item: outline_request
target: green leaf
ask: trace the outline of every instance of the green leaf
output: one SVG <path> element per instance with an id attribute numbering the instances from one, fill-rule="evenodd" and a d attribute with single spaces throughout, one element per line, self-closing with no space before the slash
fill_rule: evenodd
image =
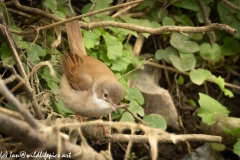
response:
<path id="1" fill-rule="evenodd" d="M 178 84 L 180 85 L 184 84 L 184 79 L 182 75 L 180 75 L 178 79 Z"/>
<path id="2" fill-rule="evenodd" d="M 190 71 L 189 75 L 192 82 L 198 85 L 202 85 L 205 81 L 206 80 L 209 78 L 214 78 L 214 77 L 211 73 L 210 71 L 204 69 L 198 68 L 200 69 L 195 69 Z"/>
<path id="3" fill-rule="evenodd" d="M 117 58 L 122 56 L 122 43 L 118 41 L 119 40 L 108 33 L 107 32 L 103 34 L 103 37 L 105 42 L 107 46 L 107 54 L 109 59 L 112 60 L 116 60 Z"/>
<path id="4" fill-rule="evenodd" d="M 11 64 L 15 64 L 15 62 L 12 56 L 12 54 L 9 48 L 6 43 L 5 41 L 4 44 L 3 42 L 0 48 L 0 57 L 2 61 L 6 64 L 13 65 Z"/>
<path id="5" fill-rule="evenodd" d="M 226 148 L 227 147 L 223 144 L 219 143 L 211 143 L 211 148 L 215 150 L 220 152 L 225 150 Z"/>
<path id="6" fill-rule="evenodd" d="M 108 7 L 109 7 L 109 5 L 114 1 L 112 0 L 106 0 L 102 1 L 90 0 L 92 3 L 95 3 L 95 6 L 94 10 L 104 9 Z"/>
<path id="7" fill-rule="evenodd" d="M 202 118 L 203 122 L 209 125 L 209 126 L 215 123 L 216 121 L 216 120 L 215 116 L 219 115 L 223 117 L 227 117 L 229 113 L 229 112 L 226 107 L 221 104 L 217 101 L 209 96 L 202 93 L 199 93 L 200 98 L 198 102 L 199 102 L 200 106 L 200 108 L 198 112 L 198 116 L 200 116 Z"/>
<path id="8" fill-rule="evenodd" d="M 240 138 L 238 138 L 237 141 L 233 146 L 233 152 L 239 156 L 240 158 Z"/>
<path id="9" fill-rule="evenodd" d="M 48 67 L 44 67 L 43 72 L 44 73 L 40 76 L 47 82 L 47 86 L 51 89 L 51 91 L 56 94 L 58 93 L 58 88 L 59 88 L 57 83 L 58 81 L 59 80 L 55 78 L 57 77 L 52 77 L 50 74 L 50 69 Z"/>
<path id="10" fill-rule="evenodd" d="M 62 12 L 57 10 L 58 6 L 57 7 L 58 2 L 55 0 L 45 0 L 43 3 L 44 6 L 51 9 L 52 13 L 53 13 L 59 17 L 63 19 L 65 19 L 65 16 L 63 12 L 62 14 Z"/>
<path id="11" fill-rule="evenodd" d="M 197 106 L 194 100 L 190 99 L 186 101 L 192 106 L 195 107 Z"/>
<path id="12" fill-rule="evenodd" d="M 193 0 L 183 0 L 175 2 L 171 5 L 176 6 L 189 10 L 194 11 L 199 11 L 200 9 L 200 7 L 197 1 Z"/>
<path id="13" fill-rule="evenodd" d="M 44 0 L 43 5 L 48 8 L 51 9 L 52 13 L 53 12 L 57 10 L 57 4 L 56 0 Z"/>
<path id="14" fill-rule="evenodd" d="M 138 6 L 133 9 L 135 11 L 139 11 L 144 9 L 145 8 L 150 8 L 148 7 L 152 8 L 153 4 L 154 6 L 155 0 L 151 0 L 153 1 L 145 1 L 141 2 Z"/>
<path id="15" fill-rule="evenodd" d="M 162 25 L 165 26 L 174 26 L 175 25 L 175 21 L 171 18 L 169 17 L 165 17 L 163 20 Z"/>
<path id="16" fill-rule="evenodd" d="M 107 66 L 111 66 L 112 62 L 108 57 L 107 52 L 105 49 L 100 49 L 99 51 L 100 57 L 99 57 Z"/>
<path id="17" fill-rule="evenodd" d="M 220 1 L 220 2 L 217 3 L 217 5 L 218 13 L 222 22 L 223 23 L 228 25 L 233 28 L 237 30 L 237 32 L 235 36 L 236 38 L 240 39 L 240 22 L 236 15 L 238 13 L 240 13 L 238 11 L 233 9 L 230 7 L 229 7 L 224 3 Z M 230 2 L 238 6 L 238 1 L 232 1 Z"/>
<path id="18" fill-rule="evenodd" d="M 125 112 L 122 114 L 121 121 L 124 122 L 130 122 L 135 123 L 135 119 L 134 118 L 129 112 Z"/>
<path id="19" fill-rule="evenodd" d="M 40 57 L 46 56 L 46 54 L 45 50 L 41 49 L 43 48 L 39 46 L 40 45 L 35 44 L 33 45 L 29 48 L 27 50 L 27 56 L 30 61 L 34 64 L 36 64 L 40 62 L 39 56 Z"/>
<path id="20" fill-rule="evenodd" d="M 128 100 L 131 101 L 136 100 L 141 106 L 144 102 L 144 99 L 141 93 L 137 88 L 133 86 L 134 87 L 129 88 L 127 94 Z"/>
<path id="21" fill-rule="evenodd" d="M 229 89 L 224 88 L 223 93 L 224 91 L 224 95 L 230 97 L 230 98 L 234 97 L 234 93 L 233 95 L 232 91 L 228 90 Z"/>
<path id="22" fill-rule="evenodd" d="M 240 128 L 236 128 L 232 130 L 231 134 L 234 135 L 238 135 L 239 137 L 240 133 Z"/>
<path id="23" fill-rule="evenodd" d="M 22 40 L 23 36 L 20 36 L 16 34 L 12 34 L 14 40 L 19 47 L 23 49 L 25 49 L 31 44 L 28 42 L 26 42 Z M 14 25 L 10 27 L 12 28 L 11 29 L 18 31 L 22 31 L 20 28 Z"/>
<path id="24" fill-rule="evenodd" d="M 135 19 L 131 18 L 128 16 L 121 16 L 122 19 L 127 23 L 133 24 L 146 27 L 155 28 L 160 27 L 160 24 L 156 22 L 152 21 L 154 22 L 150 22 L 149 20 L 145 19 Z M 146 38 L 151 34 L 146 33 L 143 33 L 143 34 Z"/>
<path id="25" fill-rule="evenodd" d="M 136 37 L 138 37 L 138 36 L 137 32 L 131 30 L 119 28 L 111 27 L 106 27 L 109 29 L 114 32 L 117 37 L 121 39 L 121 41 L 125 40 L 127 35 L 132 35 Z"/>
<path id="26" fill-rule="evenodd" d="M 240 44 L 239 41 L 235 38 L 233 37 L 227 36 L 222 39 L 222 40 L 224 44 L 225 45 L 220 46 L 221 52 L 224 55 L 228 56 L 235 55 L 240 52 L 240 46 L 239 48 Z"/>
<path id="27" fill-rule="evenodd" d="M 171 46 L 167 47 L 165 50 L 161 49 L 157 50 L 155 54 L 155 58 L 158 60 L 164 59 L 167 63 L 171 63 L 170 59 L 169 58 L 170 55 L 174 55 L 177 56 L 178 54 L 177 50 Z"/>
<path id="28" fill-rule="evenodd" d="M 182 54 L 181 57 L 174 55 L 170 55 L 169 58 L 171 61 L 174 67 L 181 71 L 185 71 L 192 70 L 195 66 L 196 60 L 193 54 Z"/>
<path id="29" fill-rule="evenodd" d="M 150 19 L 150 20 L 158 22 L 161 22 L 164 18 L 165 17 L 168 15 L 168 10 L 167 9 L 159 10 L 159 8 L 154 8 L 156 9 L 151 9 L 149 13 Z"/>
<path id="30" fill-rule="evenodd" d="M 208 43 L 203 43 L 202 45 L 201 43 L 200 50 L 200 54 L 202 57 L 204 59 L 214 62 L 214 63 L 219 61 L 221 56 L 221 51 L 219 46 L 217 45 L 219 44 L 214 43 L 211 48 L 211 45 Z"/>
<path id="31" fill-rule="evenodd" d="M 195 40 L 199 41 L 203 39 L 203 34 L 195 33 L 193 33 L 192 39 Z"/>
<path id="32" fill-rule="evenodd" d="M 185 26 L 194 26 L 194 25 L 192 21 L 189 17 L 188 15 L 183 14 L 179 17 L 180 16 L 174 16 L 175 20 L 178 22 L 179 22 Z"/>
<path id="33" fill-rule="evenodd" d="M 98 45 L 99 45 L 101 33 L 102 32 L 98 29 L 94 29 L 90 32 L 91 31 L 82 30 L 84 44 L 87 49 L 89 49 L 93 48 Z"/>
<path id="34" fill-rule="evenodd" d="M 145 115 L 143 118 L 143 121 L 149 125 L 150 126 L 154 128 L 160 128 L 164 130 L 166 130 L 167 126 L 166 120 L 160 115 L 158 114 L 147 114 L 149 115 Z"/>
<path id="35" fill-rule="evenodd" d="M 202 10 L 199 10 L 197 14 L 198 21 L 201 23 L 204 23 L 205 22 Z M 207 13 L 208 18 L 210 14 L 210 7 L 206 6 L 206 8 L 205 6 Z"/>
<path id="36" fill-rule="evenodd" d="M 74 112 L 68 108 L 66 107 L 65 106 L 63 102 L 61 101 L 57 102 L 52 100 L 53 101 L 51 101 L 53 105 L 53 109 L 57 112 L 65 117 L 69 116 L 67 115 L 72 115 L 76 113 Z"/>
<path id="37" fill-rule="evenodd" d="M 222 91 L 223 91 L 225 96 L 229 96 L 230 98 L 234 96 L 232 92 L 224 87 L 225 83 L 224 79 L 220 76 L 219 75 L 216 79 L 215 77 L 215 83 L 218 84 L 218 85 Z"/>
<path id="38" fill-rule="evenodd" d="M 187 39 L 191 38 L 186 36 L 185 36 L 178 33 L 172 33 L 171 36 L 170 42 L 172 46 L 176 48 L 178 50 L 184 53 L 193 53 L 199 51 L 199 45 L 195 42 L 188 40 Z"/>
<path id="39" fill-rule="evenodd" d="M 140 116 L 144 116 L 144 111 L 141 105 L 139 105 L 139 103 L 135 100 L 131 100 L 133 101 L 130 101 L 128 109 L 134 114 L 136 115 L 139 114 Z"/>
<path id="40" fill-rule="evenodd" d="M 125 71 L 128 65 L 132 63 L 131 62 L 128 58 L 124 57 L 118 57 L 117 60 L 112 63 L 112 67 L 110 68 L 114 71 L 118 71 L 121 72 Z"/>

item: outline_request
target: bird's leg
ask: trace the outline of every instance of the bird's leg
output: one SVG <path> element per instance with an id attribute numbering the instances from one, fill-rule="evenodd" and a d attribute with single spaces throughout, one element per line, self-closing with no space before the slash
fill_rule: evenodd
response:
<path id="1" fill-rule="evenodd" d="M 82 122 L 86 121 L 86 119 L 84 117 L 77 113 L 76 116 L 79 121 Z"/>
<path id="2" fill-rule="evenodd" d="M 100 126 L 103 128 L 103 133 L 105 134 L 109 133 L 109 130 L 103 125 Z M 100 117 L 96 117 L 100 120 L 102 120 L 102 118 Z"/>

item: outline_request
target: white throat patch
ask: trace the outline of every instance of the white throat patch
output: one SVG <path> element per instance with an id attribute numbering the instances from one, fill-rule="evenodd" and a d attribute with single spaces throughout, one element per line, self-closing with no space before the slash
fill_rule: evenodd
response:
<path id="1" fill-rule="evenodd" d="M 111 108 L 109 104 L 105 101 L 102 99 L 97 98 L 97 96 L 95 92 L 93 95 L 93 102 L 98 106 L 103 109 L 110 109 Z"/>

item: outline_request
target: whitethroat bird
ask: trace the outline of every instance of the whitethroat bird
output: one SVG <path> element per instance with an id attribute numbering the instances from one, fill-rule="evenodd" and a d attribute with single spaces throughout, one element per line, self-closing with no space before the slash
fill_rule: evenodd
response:
<path id="1" fill-rule="evenodd" d="M 70 52 L 64 51 L 63 54 L 63 63 L 64 73 L 61 79 L 60 86 L 60 98 L 68 108 L 76 112 L 78 115 L 86 117 L 95 117 L 104 116 L 113 111 L 116 111 L 118 104 L 124 96 L 124 90 L 122 86 L 111 70 L 102 62 L 98 60 L 87 55 L 84 45 L 82 37 L 81 29 L 78 21 L 75 20 L 65 24 L 68 37 Z"/>

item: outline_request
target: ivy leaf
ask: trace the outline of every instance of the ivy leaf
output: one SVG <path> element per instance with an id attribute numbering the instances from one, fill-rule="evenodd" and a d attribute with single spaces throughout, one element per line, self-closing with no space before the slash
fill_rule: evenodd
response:
<path id="1" fill-rule="evenodd" d="M 164 59 L 167 63 L 171 63 L 170 59 L 169 58 L 170 55 L 174 55 L 176 56 L 178 55 L 178 51 L 174 48 L 171 46 L 167 47 L 165 50 L 161 49 L 157 50 L 155 54 L 155 58 L 158 60 Z"/>
<path id="2" fill-rule="evenodd" d="M 128 58 L 124 57 L 118 57 L 117 60 L 112 63 L 112 67 L 110 68 L 114 71 L 118 71 L 121 72 L 125 70 L 126 70 L 127 67 L 130 63 L 131 65 L 131 62 Z"/>
<path id="3" fill-rule="evenodd" d="M 167 16 L 168 16 L 168 10 L 166 9 L 162 9 L 160 15 L 159 14 L 159 9 L 157 8 L 153 9 L 152 8 L 150 12 L 149 10 L 149 17 L 150 15 L 149 19 L 153 21 L 160 22 Z"/>
<path id="4" fill-rule="evenodd" d="M 197 106 L 194 100 L 190 99 L 186 101 L 193 107 L 196 107 Z"/>
<path id="5" fill-rule="evenodd" d="M 43 74 L 40 76 L 47 82 L 47 86 L 51 89 L 51 91 L 56 94 L 58 93 L 58 88 L 59 88 L 57 83 L 58 81 L 55 77 L 49 76 L 51 75 L 50 73 L 50 69 L 47 67 L 46 66 L 43 70 Z"/>
<path id="6" fill-rule="evenodd" d="M 190 38 L 190 37 L 182 35 L 178 33 L 172 33 L 171 36 L 170 42 L 173 47 L 174 47 L 181 52 L 186 53 L 193 53 L 199 51 L 199 45 L 195 42 L 188 40 L 186 40 Z"/>
<path id="7" fill-rule="evenodd" d="M 141 106 L 144 102 L 144 99 L 141 93 L 137 88 L 133 86 L 134 87 L 129 88 L 127 94 L 127 96 L 129 100 L 130 101 L 136 100 Z"/>
<path id="8" fill-rule="evenodd" d="M 139 103 L 135 100 L 131 100 L 133 101 L 130 101 L 128 109 L 134 114 L 136 115 L 139 114 L 140 116 L 144 116 L 144 111 L 141 105 L 139 105 Z"/>
<path id="9" fill-rule="evenodd" d="M 90 32 L 85 30 L 82 30 L 84 45 L 87 49 L 89 49 L 93 48 L 98 45 L 99 45 L 101 33 L 100 32 L 98 29 L 94 29 Z"/>
<path id="10" fill-rule="evenodd" d="M 174 16 L 174 19 L 178 22 L 179 22 L 185 26 L 194 26 L 194 25 L 191 19 L 190 19 L 188 15 L 183 14 L 179 17 L 180 16 Z"/>
<path id="11" fill-rule="evenodd" d="M 162 25 L 165 26 L 174 26 L 175 24 L 175 22 L 172 18 L 168 17 L 164 17 L 163 22 L 162 20 Z"/>
<path id="12" fill-rule="evenodd" d="M 155 28 L 160 27 L 160 24 L 156 22 L 152 21 L 154 22 L 150 22 L 149 20 L 145 19 L 137 19 L 131 18 L 127 16 L 121 16 L 122 19 L 127 23 L 133 24 L 146 27 Z M 146 33 L 143 33 L 143 34 L 146 38 L 151 34 Z"/>
<path id="13" fill-rule="evenodd" d="M 107 52 L 105 49 L 101 48 L 99 52 L 100 56 L 99 57 L 107 66 L 111 66 L 112 62 L 108 57 Z"/>
<path id="14" fill-rule="evenodd" d="M 178 84 L 180 85 L 184 84 L 184 79 L 182 75 L 180 75 L 178 79 Z"/>
<path id="15" fill-rule="evenodd" d="M 117 58 L 122 56 L 122 43 L 118 41 L 119 40 L 108 33 L 104 33 L 103 35 L 105 42 L 107 46 L 107 54 L 109 59 L 112 60 L 116 60 Z"/>
<path id="16" fill-rule="evenodd" d="M 205 22 L 202 10 L 199 10 L 197 14 L 198 21 L 201 23 L 204 23 Z M 206 8 L 207 16 L 211 15 L 210 14 L 210 7 L 206 6 L 205 5 Z"/>
<path id="17" fill-rule="evenodd" d="M 10 64 L 15 64 L 15 62 L 13 58 L 10 50 L 6 43 L 5 41 L 4 44 L 3 42 L 0 48 L 0 57 L 2 61 L 6 64 L 12 65 Z"/>
<path id="18" fill-rule="evenodd" d="M 143 118 L 144 123 L 145 122 L 150 126 L 154 128 L 160 128 L 164 130 L 166 130 L 167 126 L 166 120 L 160 115 L 158 114 L 147 114 L 149 115 L 145 115 Z"/>
<path id="19" fill-rule="evenodd" d="M 23 37 L 16 34 L 12 34 L 13 38 L 16 43 L 20 48 L 25 49 L 28 47 L 29 47 L 30 43 L 28 42 L 23 41 L 22 39 Z M 22 31 L 20 28 L 14 25 L 10 27 L 12 28 L 11 29 L 18 31 Z"/>
<path id="20" fill-rule="evenodd" d="M 200 9 L 200 7 L 197 1 L 187 0 L 182 0 L 180 1 L 174 2 L 173 5 L 176 6 L 189 10 L 195 11 L 199 11 Z"/>
<path id="21" fill-rule="evenodd" d="M 225 45 L 220 46 L 221 52 L 223 55 L 230 56 L 235 55 L 240 52 L 240 46 L 239 48 L 240 44 L 239 42 L 236 38 L 232 38 L 232 37 L 227 36 L 222 39 L 222 40 L 224 44 Z"/>
<path id="22" fill-rule="evenodd" d="M 192 70 L 195 66 L 196 60 L 193 54 L 182 54 L 182 56 L 181 57 L 174 55 L 170 55 L 169 58 L 171 61 L 174 67 L 181 71 L 185 71 Z"/>
<path id="23" fill-rule="evenodd" d="M 221 53 L 220 46 L 219 48 L 218 44 L 214 43 L 211 48 L 211 45 L 208 43 L 203 43 L 202 45 L 201 43 L 200 50 L 200 54 L 202 57 L 203 58 L 210 61 L 214 62 L 214 63 L 219 61 L 220 59 Z"/>
<path id="24" fill-rule="evenodd" d="M 111 27 L 106 27 L 108 28 L 115 33 L 115 35 L 123 41 L 123 39 L 124 41 L 127 35 L 132 35 L 136 37 L 138 37 L 138 36 L 137 32 L 131 30 L 119 28 Z"/>
<path id="25" fill-rule="evenodd" d="M 43 5 L 51 10 L 52 12 L 53 13 L 59 17 L 63 19 L 65 19 L 65 14 L 62 12 L 57 10 L 58 6 L 57 5 L 58 2 L 55 0 L 45 0 L 43 3 Z"/>
<path id="26" fill-rule="evenodd" d="M 35 44 L 33 45 L 29 48 L 28 47 L 27 53 L 28 59 L 34 64 L 36 64 L 40 62 L 40 58 L 38 57 L 42 57 L 47 55 L 46 54 L 45 50 L 41 49 L 43 48 L 39 46 L 40 45 Z"/>
<path id="27" fill-rule="evenodd" d="M 200 98 L 198 102 L 199 102 L 200 106 L 200 108 L 198 112 L 198 116 L 200 116 L 202 118 L 203 122 L 209 125 L 209 126 L 215 123 L 216 121 L 215 115 L 219 115 L 223 117 L 227 117 L 229 113 L 229 112 L 226 107 L 221 104 L 217 101 L 209 96 L 202 93 L 199 93 Z"/>
<path id="28" fill-rule="evenodd" d="M 215 78 L 215 83 L 218 84 L 218 85 L 222 91 L 223 91 L 225 96 L 229 96 L 230 98 L 233 97 L 233 93 L 229 90 L 224 87 L 225 82 L 223 78 L 221 76 L 217 76 L 219 77 Z"/>
<path id="29" fill-rule="evenodd" d="M 75 114 L 75 112 L 66 107 L 65 106 L 63 102 L 62 101 L 56 102 L 57 101 L 52 101 L 53 107 L 54 110 L 65 117 L 67 117 L 67 116 Z"/>
<path id="30" fill-rule="evenodd" d="M 139 11 L 144 9 L 145 8 L 150 8 L 148 7 L 152 8 L 153 4 L 154 6 L 155 1 L 143 1 L 132 10 L 137 11 Z"/>
<path id="31" fill-rule="evenodd" d="M 121 121 L 124 122 L 130 122 L 135 123 L 135 119 L 134 118 L 129 112 L 125 112 L 122 114 Z"/>
<path id="32" fill-rule="evenodd" d="M 211 73 L 210 71 L 204 69 L 198 68 L 200 69 L 195 69 L 190 71 L 189 75 L 192 82 L 198 85 L 200 85 L 204 83 L 206 79 L 207 80 L 209 78 L 214 78 L 214 77 Z"/>
<path id="33" fill-rule="evenodd" d="M 236 143 L 234 144 L 233 148 L 233 152 L 239 156 L 240 156 L 240 138 L 238 138 Z"/>

